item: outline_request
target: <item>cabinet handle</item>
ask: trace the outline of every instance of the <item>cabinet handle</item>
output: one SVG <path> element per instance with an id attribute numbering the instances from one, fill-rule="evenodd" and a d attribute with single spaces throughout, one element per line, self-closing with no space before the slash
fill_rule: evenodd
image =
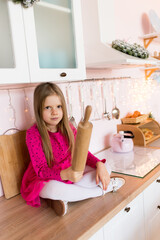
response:
<path id="1" fill-rule="evenodd" d="M 124 211 L 129 212 L 130 211 L 130 207 L 126 207 L 124 210 Z"/>
<path id="2" fill-rule="evenodd" d="M 157 208 L 160 209 L 160 205 L 158 205 Z"/>
<path id="3" fill-rule="evenodd" d="M 157 179 L 156 182 L 159 183 L 160 183 L 160 179 Z"/>
<path id="4" fill-rule="evenodd" d="M 59 75 L 62 77 L 64 77 L 68 75 L 64 72 L 63 72 Z"/>

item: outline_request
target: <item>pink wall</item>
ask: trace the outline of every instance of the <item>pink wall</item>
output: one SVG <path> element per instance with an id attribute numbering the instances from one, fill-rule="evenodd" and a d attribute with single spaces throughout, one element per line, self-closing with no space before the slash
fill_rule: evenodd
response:
<path id="1" fill-rule="evenodd" d="M 138 36 L 142 36 L 143 34 L 147 34 L 151 32 L 153 32 L 153 28 L 151 25 L 149 18 L 149 12 L 152 8 L 160 17 L 160 2 L 157 0 L 151 0 L 153 1 L 147 0 L 142 0 L 138 1 L 138 0 L 133 1 L 123 0 L 114 0 L 115 10 L 116 31 L 116 33 L 117 37 L 130 38 L 135 38 Z"/>

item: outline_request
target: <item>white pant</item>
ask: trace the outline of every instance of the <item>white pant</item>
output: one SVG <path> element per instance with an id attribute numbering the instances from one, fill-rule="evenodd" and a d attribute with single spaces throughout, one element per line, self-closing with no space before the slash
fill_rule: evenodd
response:
<path id="1" fill-rule="evenodd" d="M 96 183 L 96 170 L 88 166 L 86 166 L 83 177 L 79 182 L 72 184 L 65 184 L 65 183 L 54 180 L 49 180 L 51 181 L 47 182 L 43 188 L 40 193 L 40 197 L 48 199 L 59 200 L 61 200 L 69 202 L 73 202 L 86 199 L 88 198 L 92 198 L 103 195 L 103 191 L 102 190 Z M 109 174 L 111 174 L 111 169 L 110 167 L 106 162 L 105 165 Z M 109 185 L 106 192 L 110 192 L 113 188 L 111 183 Z"/>

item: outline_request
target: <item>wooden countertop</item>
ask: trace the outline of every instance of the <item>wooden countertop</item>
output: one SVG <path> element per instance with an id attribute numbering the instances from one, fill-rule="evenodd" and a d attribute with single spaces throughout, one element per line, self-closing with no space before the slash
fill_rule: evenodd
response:
<path id="1" fill-rule="evenodd" d="M 120 174 L 112 174 L 112 176 L 122 176 L 126 181 L 125 185 L 115 193 L 108 193 L 104 196 L 69 204 L 69 212 L 63 217 L 56 216 L 53 210 L 49 208 L 43 199 L 41 208 L 34 208 L 26 204 L 20 195 L 7 200 L 3 197 L 0 198 L 0 240 L 6 240 L 10 239 L 15 240 L 43 240 L 67 240 L 88 239 L 122 209 L 129 203 L 149 185 L 157 178 L 160 176 L 160 165 L 153 170 L 143 179 Z"/>

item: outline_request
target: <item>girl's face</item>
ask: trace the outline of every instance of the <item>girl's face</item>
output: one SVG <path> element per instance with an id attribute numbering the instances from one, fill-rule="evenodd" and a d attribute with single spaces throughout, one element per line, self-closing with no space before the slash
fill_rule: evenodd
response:
<path id="1" fill-rule="evenodd" d="M 62 120 L 63 116 L 63 113 L 61 100 L 59 96 L 55 95 L 51 95 L 45 98 L 42 114 L 43 119 L 46 124 L 47 127 L 49 131 L 53 132 L 57 132 L 57 127 L 58 123 Z"/>

